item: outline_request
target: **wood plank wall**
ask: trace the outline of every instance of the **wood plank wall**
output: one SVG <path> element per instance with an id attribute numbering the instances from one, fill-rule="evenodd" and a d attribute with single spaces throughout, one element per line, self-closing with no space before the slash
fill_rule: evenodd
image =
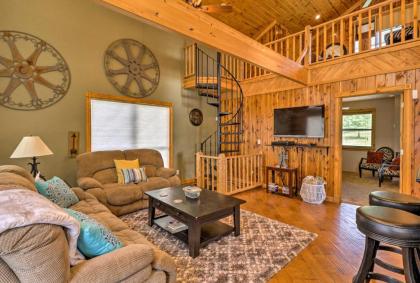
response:
<path id="1" fill-rule="evenodd" d="M 326 110 L 325 139 L 300 139 L 295 141 L 301 143 L 315 143 L 321 147 L 317 148 L 290 149 L 289 154 L 289 166 L 296 166 L 303 163 L 300 175 L 319 175 L 325 177 L 327 184 L 327 194 L 330 200 L 334 200 L 334 180 L 333 176 L 334 166 L 333 146 L 335 141 L 334 129 L 335 121 L 335 97 L 341 92 L 352 92 L 376 89 L 386 87 L 404 86 L 410 84 L 415 88 L 420 90 L 420 69 L 372 76 L 362 78 L 287 90 L 278 90 L 283 87 L 266 81 L 264 85 L 271 87 L 272 93 L 269 89 L 253 88 L 249 81 L 244 88 L 245 93 L 244 106 L 244 142 L 241 149 L 243 154 L 263 152 L 266 164 L 277 164 L 278 160 L 279 148 L 273 148 L 269 146 L 273 140 L 282 140 L 273 136 L 273 112 L 274 108 L 324 104 Z M 420 103 L 416 103 L 415 140 L 415 164 L 418 170 L 420 163 Z M 411 191 L 420 196 L 420 187 L 418 183 Z M 261 144 L 256 143 L 260 138 Z M 259 81 L 254 81 L 257 86 Z M 263 94 L 253 94 L 263 92 Z M 293 140 L 288 138 L 284 140 Z"/>

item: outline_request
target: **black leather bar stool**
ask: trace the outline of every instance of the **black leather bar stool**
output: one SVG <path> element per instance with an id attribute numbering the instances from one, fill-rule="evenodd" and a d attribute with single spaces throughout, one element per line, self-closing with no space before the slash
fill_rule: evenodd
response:
<path id="1" fill-rule="evenodd" d="M 369 204 L 372 205 L 389 207 L 404 210 L 415 214 L 420 216 L 420 198 L 398 193 L 382 191 L 374 191 L 369 194 Z"/>
<path id="2" fill-rule="evenodd" d="M 361 283 L 374 279 L 389 282 L 401 282 L 391 277 L 383 274 L 373 272 L 375 263 L 391 271 L 403 274 L 407 283 L 416 283 L 420 282 L 420 272 L 417 266 L 415 258 L 415 249 L 420 247 L 420 217 L 411 213 L 401 210 L 393 208 L 377 206 L 365 206 L 357 208 L 356 219 L 357 227 L 366 237 L 365 249 L 363 259 L 358 272 L 353 279 L 353 283 Z M 403 260 L 403 269 L 381 261 L 375 260 L 377 251 L 381 243 L 385 243 L 391 245 L 401 248 Z"/>
<path id="3" fill-rule="evenodd" d="M 369 204 L 372 205 L 388 207 L 394 208 L 406 211 L 420 216 L 420 199 L 412 196 L 399 193 L 383 191 L 374 191 L 369 194 Z M 380 245 L 377 250 L 384 250 L 400 254 L 402 253 L 401 249 L 395 247 Z M 416 248 L 416 261 L 418 269 L 420 269 L 420 248 Z M 375 259 L 375 263 L 382 266 L 383 262 L 379 259 Z"/>

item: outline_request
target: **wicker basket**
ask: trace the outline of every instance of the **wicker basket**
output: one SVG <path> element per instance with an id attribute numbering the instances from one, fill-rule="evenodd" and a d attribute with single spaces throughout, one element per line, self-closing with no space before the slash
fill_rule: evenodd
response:
<path id="1" fill-rule="evenodd" d="M 323 203 L 326 198 L 325 185 L 325 183 L 321 185 L 310 184 L 308 183 L 303 183 L 301 187 L 300 194 L 303 200 L 308 203 L 315 204 L 319 204 Z"/>

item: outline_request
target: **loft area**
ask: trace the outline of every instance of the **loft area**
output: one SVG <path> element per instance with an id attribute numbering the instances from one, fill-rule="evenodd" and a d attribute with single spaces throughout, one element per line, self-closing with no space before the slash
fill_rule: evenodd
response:
<path id="1" fill-rule="evenodd" d="M 1 1 L 0 38 L 0 116 L 2 127 L 0 161 L 0 282 L 308 282 L 420 282 L 420 267 L 418 261 L 420 218 L 420 106 L 418 92 L 420 86 L 418 0 L 239 1 L 235 0 L 135 0 L 65 1 L 44 0 L 25 3 Z"/>

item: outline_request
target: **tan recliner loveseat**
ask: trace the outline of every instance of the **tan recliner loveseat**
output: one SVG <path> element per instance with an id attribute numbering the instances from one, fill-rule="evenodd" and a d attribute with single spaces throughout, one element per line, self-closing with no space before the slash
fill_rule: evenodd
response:
<path id="1" fill-rule="evenodd" d="M 135 150 L 115 151 L 102 151 L 83 153 L 77 157 L 77 169 L 78 183 L 79 187 L 94 195 L 98 200 L 109 208 L 114 214 L 118 216 L 139 210 L 148 206 L 148 199 L 144 192 L 146 191 L 168 187 L 177 186 L 181 184 L 180 180 L 176 173 L 176 169 L 164 168 L 163 160 L 159 151 L 151 149 L 133 149 Z M 138 184 L 118 184 L 117 174 L 113 160 L 125 160 L 133 160 L 138 159 L 141 167 L 145 167 L 146 174 L 148 178 L 147 182 L 142 182 Z"/>
<path id="2" fill-rule="evenodd" d="M 124 246 L 116 251 L 84 261 L 70 268 L 68 253 L 68 245 L 65 232 L 61 226 L 46 224 L 37 224 L 8 230 L 0 234 L 0 282 L 16 283 L 21 282 L 43 282 L 47 283 L 66 282 L 74 283 L 83 282 L 142 282 L 171 283 L 176 281 L 176 267 L 174 261 L 169 255 L 152 244 L 141 234 L 132 230 L 122 221 L 108 210 L 105 206 L 98 202 L 96 198 L 79 188 L 73 188 L 80 201 L 69 208 L 88 215 L 109 228 L 120 240 Z M 25 169 L 17 166 L 0 166 L 0 191 L 21 188 L 36 191 L 33 178 Z"/>

